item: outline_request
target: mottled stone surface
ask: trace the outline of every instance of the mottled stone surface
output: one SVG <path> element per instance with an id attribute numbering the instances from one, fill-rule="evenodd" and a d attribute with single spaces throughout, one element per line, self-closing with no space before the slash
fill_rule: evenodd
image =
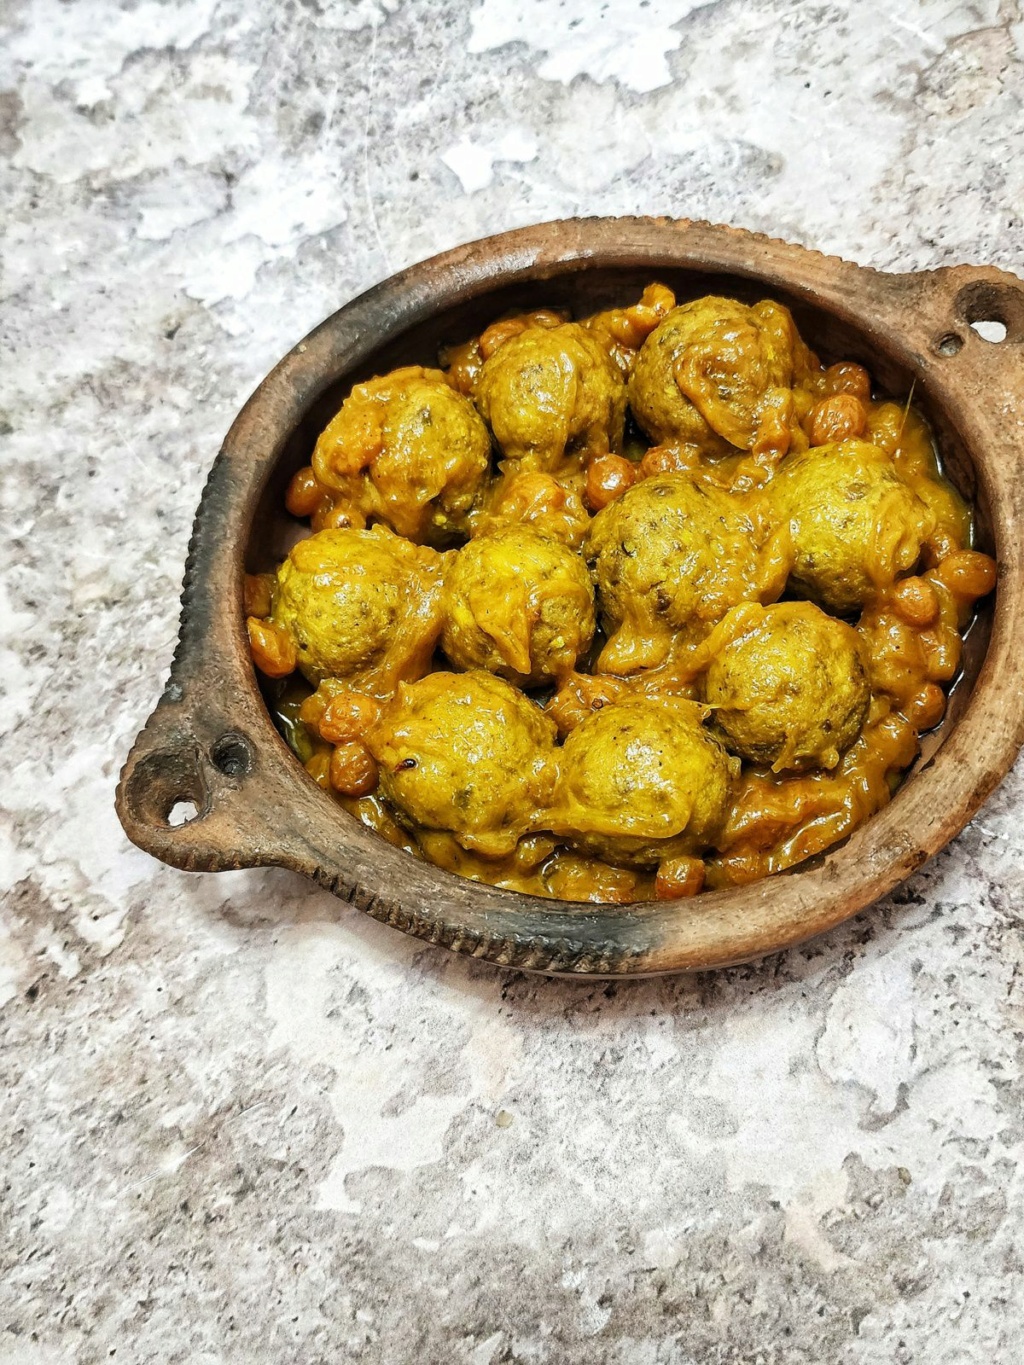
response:
<path id="1" fill-rule="evenodd" d="M 615 985 L 555 983 L 507 974 L 423 948 L 279 872 L 186 877 L 127 846 L 111 808 L 117 768 L 160 688 L 174 644 L 181 565 L 204 474 L 233 413 L 279 354 L 337 305 L 397 267 L 485 232 L 572 213 L 660 212 L 729 221 L 897 270 L 967 260 L 1024 268 L 1024 20 L 1017 0 L 847 0 L 811 5 L 772 0 L 469 0 L 132 0 L 4 0 L 0 93 L 3 210 L 2 525 L 3 838 L 0 1363 L 368 1361 L 648 1365 L 1018 1362 L 1024 1325 L 1021 909 L 1024 904 L 1024 773 L 1018 768 L 966 833 L 892 899 L 808 948 L 716 977 Z"/>

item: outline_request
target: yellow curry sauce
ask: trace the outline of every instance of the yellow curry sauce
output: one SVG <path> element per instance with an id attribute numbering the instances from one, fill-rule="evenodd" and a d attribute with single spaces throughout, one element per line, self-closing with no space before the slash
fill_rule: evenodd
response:
<path id="1" fill-rule="evenodd" d="M 541 896 L 596 903 L 679 897 L 780 872 L 836 844 L 887 803 L 918 751 L 919 735 L 941 723 L 975 602 L 995 587 L 994 561 L 972 549 L 971 513 L 940 471 L 929 427 L 914 406 L 874 396 L 868 371 L 852 361 L 822 367 L 780 304 L 709 297 L 680 304 L 657 283 L 635 304 L 577 321 L 551 309 L 503 319 L 440 358 L 441 368 L 406 367 L 355 387 L 288 488 L 286 508 L 312 527 L 274 574 L 247 578 L 245 612 L 255 662 L 267 678 L 278 726 L 309 773 L 341 806 L 392 843 L 461 876 Z"/>

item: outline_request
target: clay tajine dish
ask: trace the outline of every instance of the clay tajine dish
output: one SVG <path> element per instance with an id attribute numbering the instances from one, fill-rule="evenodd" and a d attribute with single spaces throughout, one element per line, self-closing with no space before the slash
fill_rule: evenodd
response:
<path id="1" fill-rule="evenodd" d="M 116 796 L 119 817 L 133 842 L 172 866 L 196 872 L 278 865 L 303 874 L 376 918 L 419 938 L 505 966 L 555 973 L 621 975 L 696 970 L 739 963 L 794 944 L 839 924 L 888 892 L 958 833 L 1009 769 L 1024 741 L 1024 692 L 1017 675 L 1024 605 L 1024 282 L 1000 270 L 965 266 L 905 275 L 884 274 L 741 231 L 698 223 L 649 219 L 594 219 L 550 223 L 472 243 L 397 274 L 340 310 L 295 347 L 260 385 L 229 431 L 201 499 L 185 571 L 179 644 L 165 691 L 127 759 Z M 888 393 L 913 393 L 933 426 L 947 474 L 975 508 L 978 547 L 997 557 L 1000 581 L 966 637 L 962 671 L 942 727 L 923 741 L 921 754 L 891 803 L 837 848 L 787 873 L 687 901 L 599 906 L 539 899 L 464 880 L 393 847 L 341 810 L 308 776 L 272 724 L 250 659 L 241 606 L 243 574 L 272 568 L 291 543 L 282 491 L 351 384 L 405 363 L 433 364 L 440 344 L 465 338 L 505 311 L 560 305 L 579 317 L 636 295 L 652 278 L 664 281 L 681 299 L 708 293 L 777 300 L 791 309 L 802 335 L 823 355 L 861 360 Z M 1006 334 L 998 343 L 983 338 L 971 324 L 999 322 Z M 174 825 L 172 813 L 183 802 L 195 807 L 194 819 Z"/>

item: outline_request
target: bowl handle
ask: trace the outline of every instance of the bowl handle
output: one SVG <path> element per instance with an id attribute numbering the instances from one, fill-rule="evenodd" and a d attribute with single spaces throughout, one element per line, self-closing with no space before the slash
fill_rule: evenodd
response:
<path id="1" fill-rule="evenodd" d="M 1005 461 L 1016 465 L 1024 460 L 1024 279 L 994 267 L 964 265 L 902 275 L 876 276 L 897 306 L 900 322 L 927 363 L 932 382 L 947 390 L 974 428 L 973 437 L 1002 443 Z"/>
<path id="2" fill-rule="evenodd" d="M 252 781 L 258 767 L 257 748 L 238 722 L 218 724 L 218 717 L 188 704 L 186 690 L 173 677 L 134 745 L 121 774 L 116 797 L 117 813 L 131 842 L 164 861 L 183 870 L 217 871 L 277 862 L 271 851 L 270 833 L 254 799 L 265 783 Z"/>

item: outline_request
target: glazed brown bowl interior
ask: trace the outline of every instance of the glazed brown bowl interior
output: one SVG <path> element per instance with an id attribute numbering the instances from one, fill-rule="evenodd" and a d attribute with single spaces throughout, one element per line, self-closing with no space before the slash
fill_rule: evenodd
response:
<path id="1" fill-rule="evenodd" d="M 892 276 L 726 227 L 649 218 L 572 220 L 523 229 L 461 247 L 396 275 L 340 309 L 283 358 L 240 412 L 211 471 L 197 517 L 185 574 L 180 639 L 166 690 L 128 757 L 117 792 L 118 813 L 131 839 L 171 865 L 198 872 L 270 864 L 301 872 L 373 916 L 419 938 L 502 965 L 555 973 L 614 975 L 693 970 L 750 960 L 829 929 L 884 895 L 959 832 L 1009 768 L 1024 742 L 1024 692 L 1017 683 L 1024 600 L 1024 282 L 993 268 L 967 266 Z M 975 509 L 977 543 L 998 561 L 999 583 L 969 634 L 960 678 L 944 726 L 931 737 L 893 801 L 836 848 L 788 873 L 681 902 L 597 905 L 545 900 L 464 880 L 391 846 L 338 807 L 309 777 L 274 727 L 248 653 L 241 607 L 243 572 L 272 570 L 304 529 L 283 510 L 283 490 L 354 382 L 405 363 L 436 364 L 439 346 L 465 340 L 501 314 L 541 305 L 565 307 L 576 316 L 632 300 L 654 279 L 668 284 L 682 300 L 715 291 L 749 301 L 767 297 L 789 305 L 805 338 L 824 358 L 862 361 L 884 393 L 913 396 L 933 425 L 947 474 Z M 982 319 L 1005 323 L 1005 345 L 991 344 L 971 330 Z M 172 828 L 171 806 L 187 797 L 197 808 L 193 821 Z"/>
<path id="2" fill-rule="evenodd" d="M 841 359 L 861 362 L 883 393 L 903 400 L 913 389 L 913 399 L 932 424 L 945 472 L 974 511 L 976 548 L 995 554 L 991 521 L 971 456 L 957 430 L 954 415 L 939 410 L 893 351 L 882 349 L 853 323 L 814 307 L 780 289 L 735 275 L 679 269 L 584 269 L 572 261 L 564 273 L 494 287 L 469 300 L 441 310 L 375 349 L 360 363 L 341 375 L 313 402 L 288 439 L 260 499 L 246 548 L 245 567 L 250 574 L 274 570 L 298 537 L 308 532 L 284 509 L 284 492 L 295 470 L 309 463 L 317 438 L 354 385 L 403 365 L 437 366 L 441 347 L 466 341 L 502 315 L 539 308 L 565 309 L 575 318 L 632 302 L 654 278 L 672 289 L 679 303 L 709 294 L 732 296 L 751 304 L 767 296 L 789 307 L 802 336 L 827 364 Z M 985 656 L 991 631 L 994 598 L 982 601 L 968 631 L 960 668 L 942 725 L 922 738 L 920 753 L 903 781 L 901 792 L 919 769 L 933 757 L 964 711 Z M 798 865 L 785 875 L 794 875 L 818 864 L 824 854 Z M 353 819 L 339 808 L 338 819 Z"/>

